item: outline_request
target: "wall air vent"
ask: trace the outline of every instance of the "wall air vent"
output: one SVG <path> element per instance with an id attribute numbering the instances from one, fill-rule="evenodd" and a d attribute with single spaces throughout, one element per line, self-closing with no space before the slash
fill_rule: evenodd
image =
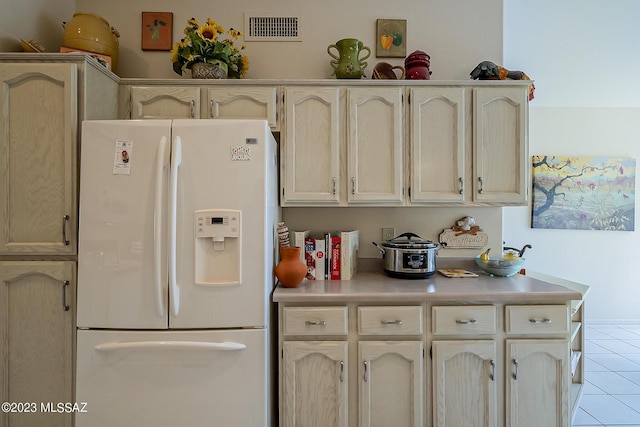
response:
<path id="1" fill-rule="evenodd" d="M 301 41 L 301 21 L 300 17 L 294 16 L 290 16 L 258 14 L 251 14 L 247 13 L 245 16 L 245 26 L 244 37 L 245 41 Z"/>

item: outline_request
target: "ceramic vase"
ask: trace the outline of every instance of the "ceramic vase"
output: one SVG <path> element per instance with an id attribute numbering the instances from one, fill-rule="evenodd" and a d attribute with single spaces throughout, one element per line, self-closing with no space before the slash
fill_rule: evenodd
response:
<path id="1" fill-rule="evenodd" d="M 328 46 L 327 52 L 333 59 L 329 62 L 337 78 L 342 79 L 360 79 L 364 74 L 364 70 L 368 64 L 364 60 L 370 56 L 371 52 L 369 47 L 363 45 L 363 42 L 353 38 L 349 38 L 340 40 L 334 44 Z M 360 57 L 361 52 L 366 52 L 366 56 Z M 333 50 L 337 51 L 338 55 L 333 52 Z"/>
<path id="2" fill-rule="evenodd" d="M 418 50 L 416 50 L 405 58 L 405 79 L 410 80 L 429 80 L 432 73 L 429 68 L 430 66 L 430 56 L 425 52 Z"/>
<path id="3" fill-rule="evenodd" d="M 191 67 L 191 77 L 195 79 L 223 79 L 227 78 L 227 68 L 226 64 L 220 63 L 208 63 L 202 62 L 200 63 L 194 63 Z"/>
<path id="4" fill-rule="evenodd" d="M 280 261 L 275 268 L 275 274 L 281 284 L 285 287 L 293 288 L 298 286 L 304 279 L 307 273 L 307 266 L 301 261 L 300 256 L 301 247 L 293 246 L 291 247 L 280 247 Z"/>
<path id="5" fill-rule="evenodd" d="M 117 69 L 119 52 L 119 41 L 118 43 L 119 32 L 113 27 L 102 17 L 89 13 L 75 13 L 70 21 L 61 23 L 64 29 L 63 46 L 69 48 L 111 56 L 111 69 L 115 71 Z"/>

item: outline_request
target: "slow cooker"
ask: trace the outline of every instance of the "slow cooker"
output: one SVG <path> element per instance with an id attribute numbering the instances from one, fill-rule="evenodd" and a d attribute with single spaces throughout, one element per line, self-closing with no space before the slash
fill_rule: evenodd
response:
<path id="1" fill-rule="evenodd" d="M 383 270 L 391 277 L 407 279 L 420 279 L 428 277 L 432 275 L 436 272 L 436 264 L 435 259 L 440 245 L 424 239 L 413 233 L 404 233 L 379 245 L 374 242 L 372 243 L 382 252 L 383 262 Z"/>

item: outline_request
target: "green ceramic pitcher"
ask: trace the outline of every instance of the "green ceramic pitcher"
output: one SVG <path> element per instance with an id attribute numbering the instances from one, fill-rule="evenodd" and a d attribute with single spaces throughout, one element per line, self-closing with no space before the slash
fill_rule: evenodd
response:
<path id="1" fill-rule="evenodd" d="M 347 38 L 338 41 L 334 44 L 328 46 L 327 51 L 329 55 L 333 58 L 330 62 L 331 67 L 332 67 L 337 78 L 342 79 L 360 79 L 364 74 L 364 70 L 368 64 L 364 60 L 368 58 L 371 53 L 370 49 L 360 41 L 354 38 Z M 359 57 L 362 52 L 366 52 L 366 56 Z M 337 51 L 338 55 L 331 51 L 333 50 Z"/>

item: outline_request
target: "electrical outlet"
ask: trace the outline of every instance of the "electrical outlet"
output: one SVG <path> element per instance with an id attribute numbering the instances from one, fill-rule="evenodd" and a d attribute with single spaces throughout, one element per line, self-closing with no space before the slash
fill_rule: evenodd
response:
<path id="1" fill-rule="evenodd" d="M 395 229 L 393 228 L 382 228 L 382 241 L 387 241 L 393 239 L 395 236 Z"/>

